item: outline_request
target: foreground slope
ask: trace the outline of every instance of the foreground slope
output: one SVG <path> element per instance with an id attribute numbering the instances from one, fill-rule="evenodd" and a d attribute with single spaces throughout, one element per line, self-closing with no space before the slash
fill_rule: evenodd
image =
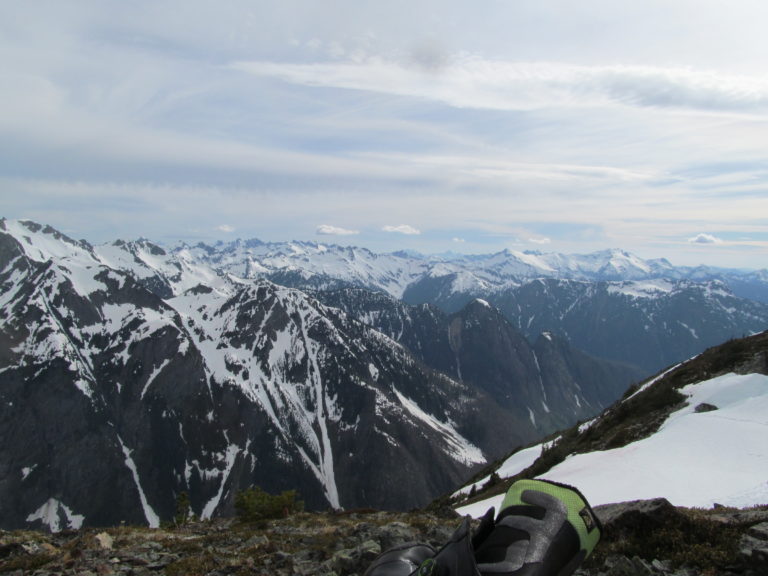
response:
<path id="1" fill-rule="evenodd" d="M 748 506 L 768 503 L 768 353 L 768 331 L 752 337 L 728 342 L 665 372 L 649 382 L 591 422 L 572 428 L 550 442 L 519 451 L 497 468 L 501 477 L 534 476 L 572 484 L 579 487 L 593 504 L 662 497 L 677 505 L 707 507 L 714 505 Z M 482 496 L 484 481 L 480 479 L 473 492 L 480 490 L 473 503 L 461 506 L 460 512 L 479 514 L 500 501 L 501 495 Z M 455 496 L 460 501 L 469 495 L 471 485 Z M 501 492 L 504 488 L 497 486 L 488 492 Z"/>

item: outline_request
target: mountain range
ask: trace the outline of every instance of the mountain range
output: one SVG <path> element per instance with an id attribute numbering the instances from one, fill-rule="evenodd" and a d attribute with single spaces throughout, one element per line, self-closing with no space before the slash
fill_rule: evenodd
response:
<path id="1" fill-rule="evenodd" d="M 768 270 L 748 271 L 705 267 L 675 267 L 665 259 L 645 260 L 621 250 L 608 250 L 586 255 L 547 254 L 507 250 L 489 255 L 422 255 L 410 252 L 378 254 L 362 248 L 303 242 L 266 243 L 254 239 L 207 245 L 179 245 L 167 252 L 148 242 L 96 247 L 104 258 L 111 253 L 120 267 L 131 271 L 163 298 L 182 289 L 185 275 L 174 277 L 181 268 L 188 272 L 205 269 L 243 279 L 261 278 L 312 293 L 352 287 L 383 293 L 410 305 L 432 304 L 448 314 L 457 312 L 479 297 L 494 306 L 532 343 L 545 331 L 567 340 L 571 345 L 591 355 L 631 365 L 648 375 L 728 339 L 758 332 L 768 327 Z"/>
<path id="2" fill-rule="evenodd" d="M 34 222 L 0 220 L 0 527 L 108 525 L 123 522 L 157 525 L 174 514 L 176 500 L 186 491 L 196 516 L 230 515 L 235 492 L 254 485 L 273 491 L 296 488 L 311 508 L 406 508 L 425 504 L 501 454 L 601 412 L 660 363 L 719 340 L 766 327 L 768 306 L 760 301 L 767 282 L 759 273 L 682 271 L 663 261 L 645 262 L 619 251 L 582 257 L 504 253 L 483 257 L 376 254 L 363 249 L 304 243 L 265 244 L 256 240 L 165 249 L 147 240 L 121 241 L 95 246 Z M 748 287 L 758 299 L 740 297 Z"/>

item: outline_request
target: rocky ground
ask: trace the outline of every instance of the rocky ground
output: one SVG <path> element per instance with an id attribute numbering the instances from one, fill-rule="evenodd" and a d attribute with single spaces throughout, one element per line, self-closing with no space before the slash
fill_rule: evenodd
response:
<path id="1" fill-rule="evenodd" d="M 154 530 L 132 527 L 67 531 L 54 534 L 30 531 L 0 532 L 0 572 L 16 576 L 66 574 L 109 576 L 178 575 L 243 575 L 266 574 L 273 576 L 334 574 L 338 576 L 362 574 L 369 563 L 383 550 L 410 541 L 427 542 L 438 548 L 458 524 L 458 518 L 449 512 L 417 512 L 405 513 L 360 511 L 348 513 L 299 513 L 288 518 L 258 523 L 243 523 L 231 518 Z M 590 560 L 577 573 L 582 576 L 722 576 L 726 575 L 765 576 L 768 572 L 768 507 L 745 510 L 716 509 L 707 511 L 676 509 L 663 499 L 601 507 L 596 510 L 605 524 L 605 537 Z"/>

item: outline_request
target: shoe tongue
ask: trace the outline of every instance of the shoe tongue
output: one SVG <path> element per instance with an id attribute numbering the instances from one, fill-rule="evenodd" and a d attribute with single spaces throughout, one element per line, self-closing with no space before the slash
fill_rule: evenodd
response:
<path id="1" fill-rule="evenodd" d="M 504 566 L 505 570 L 510 566 L 517 568 L 522 566 L 531 537 L 528 531 L 504 524 L 497 523 L 493 530 L 475 551 L 475 558 L 478 564 L 482 566 L 481 572 L 489 570 L 490 566 L 497 566 L 490 572 L 496 572 L 500 566 Z"/>
<path id="2" fill-rule="evenodd" d="M 472 538 L 472 542 L 473 550 L 477 550 L 493 530 L 495 525 L 494 514 L 495 516 L 495 509 L 491 506 L 482 518 L 480 523 Z"/>

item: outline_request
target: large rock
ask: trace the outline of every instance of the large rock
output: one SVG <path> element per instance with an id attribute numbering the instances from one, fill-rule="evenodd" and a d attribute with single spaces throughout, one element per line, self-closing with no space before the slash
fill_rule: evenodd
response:
<path id="1" fill-rule="evenodd" d="M 657 529 L 671 522 L 679 522 L 684 518 L 683 514 L 663 497 L 649 500 L 641 500 L 597 506 L 594 511 L 603 524 L 607 534 L 617 535 L 629 532 L 634 533 L 650 530 Z"/>
<path id="2" fill-rule="evenodd" d="M 747 565 L 757 567 L 762 567 L 768 575 L 768 522 L 763 522 L 750 528 L 741 538 L 739 550 L 742 557 Z"/>

